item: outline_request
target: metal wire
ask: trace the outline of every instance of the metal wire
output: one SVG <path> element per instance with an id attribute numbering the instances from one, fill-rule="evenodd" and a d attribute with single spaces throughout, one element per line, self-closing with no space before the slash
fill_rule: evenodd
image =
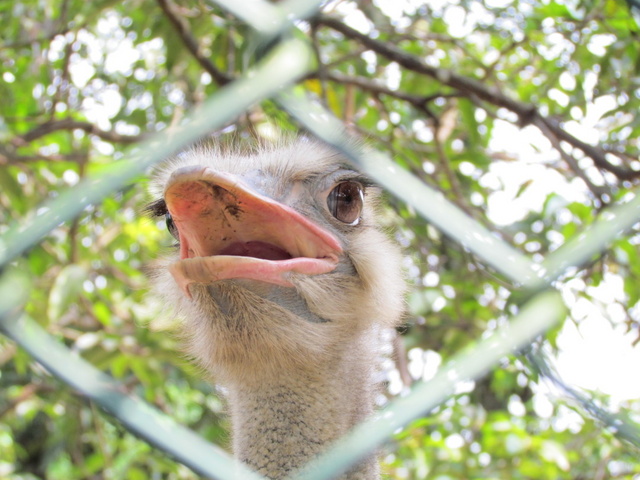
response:
<path id="1" fill-rule="evenodd" d="M 354 163 L 430 222 L 522 288 L 531 291 L 530 299 L 511 322 L 477 344 L 473 350 L 459 354 L 429 384 L 421 384 L 407 397 L 396 400 L 376 418 L 362 424 L 300 475 L 306 480 L 325 480 L 340 474 L 374 449 L 397 429 L 443 402 L 452 392 L 457 382 L 477 378 L 485 373 L 502 357 L 529 343 L 561 319 L 564 308 L 558 294 L 549 290 L 553 281 L 570 267 L 579 267 L 640 218 L 640 194 L 625 205 L 617 206 L 602 214 L 596 223 L 552 254 L 540 265 L 495 236 L 421 181 L 379 153 L 362 155 L 344 135 L 342 124 L 327 111 L 295 88 L 276 97 L 277 101 L 309 131 L 335 147 Z M 234 118 L 258 101 L 276 96 L 283 86 L 294 82 L 309 70 L 312 60 L 310 46 L 285 34 L 296 28 L 295 22 L 309 17 L 317 11 L 319 1 L 287 0 L 276 5 L 258 0 L 247 2 L 211 0 L 248 24 L 261 36 L 275 43 L 268 56 L 251 72 L 220 90 L 182 125 L 152 138 L 130 153 L 128 161 L 117 164 L 101 176 L 88 179 L 65 192 L 0 238 L 0 270 L 34 245 L 56 226 L 77 216 L 86 206 L 99 201 L 153 164 Z M 235 478 L 261 478 L 239 467 L 223 452 L 199 439 L 143 402 L 124 393 L 116 382 L 77 357 L 49 336 L 34 322 L 19 312 L 25 298 L 0 294 L 0 329 L 28 351 L 54 374 L 108 410 L 126 426 L 201 475 L 221 480 Z M 9 282 L 22 285 L 21 291 L 28 292 L 28 281 L 8 268 L 0 280 L 0 291 Z M 624 424 L 618 428 L 632 439 L 640 438 L 636 427 Z"/>

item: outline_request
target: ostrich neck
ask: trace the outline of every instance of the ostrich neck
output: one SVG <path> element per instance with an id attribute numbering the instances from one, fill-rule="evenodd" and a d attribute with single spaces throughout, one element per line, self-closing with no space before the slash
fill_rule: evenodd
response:
<path id="1" fill-rule="evenodd" d="M 354 359 L 346 355 L 342 362 L 327 364 L 308 369 L 283 371 L 252 381 L 239 382 L 229 386 L 229 396 L 235 453 L 238 458 L 269 479 L 281 479 L 289 476 L 305 465 L 372 412 L 373 396 L 368 365 L 354 365 Z M 376 457 L 371 456 L 340 479 L 348 480 L 371 480 L 379 478 Z"/>

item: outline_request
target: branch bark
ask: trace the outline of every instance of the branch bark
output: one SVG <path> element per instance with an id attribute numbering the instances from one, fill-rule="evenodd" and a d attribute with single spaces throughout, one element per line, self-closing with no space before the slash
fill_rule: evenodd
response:
<path id="1" fill-rule="evenodd" d="M 16 155 L 7 151 L 0 147 L 0 165 L 15 164 L 21 164 L 38 161 L 57 162 L 68 162 L 81 163 L 87 160 L 88 156 L 84 153 L 70 154 L 41 155 L 37 154 L 31 155 Z"/>
<path id="2" fill-rule="evenodd" d="M 176 14 L 169 0 L 156 0 L 164 14 L 173 26 L 183 43 L 193 56 L 200 64 L 211 76 L 218 85 L 223 86 L 233 80 L 233 78 L 220 70 L 212 63 L 210 59 L 204 56 L 196 38 L 191 35 L 189 25 L 180 17 Z"/>
<path id="3" fill-rule="evenodd" d="M 345 85 L 354 85 L 375 95 L 382 94 L 405 101 L 420 110 L 424 108 L 425 104 L 428 100 L 426 96 L 413 95 L 398 91 L 392 90 L 382 84 L 360 77 L 349 76 L 336 72 L 324 72 L 324 79 Z M 319 74 L 312 74 L 308 78 L 317 77 Z"/>
<path id="4" fill-rule="evenodd" d="M 89 134 L 97 136 L 103 140 L 115 143 L 128 144 L 136 143 L 144 139 L 146 135 L 124 135 L 111 131 L 102 130 L 95 125 L 89 122 L 79 121 L 69 118 L 65 119 L 49 121 L 38 126 L 13 140 L 14 145 L 18 147 L 31 142 L 56 131 L 67 130 L 82 130 Z"/>

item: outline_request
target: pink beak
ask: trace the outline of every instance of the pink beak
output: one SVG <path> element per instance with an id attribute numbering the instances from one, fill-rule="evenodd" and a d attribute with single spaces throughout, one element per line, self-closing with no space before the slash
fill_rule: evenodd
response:
<path id="1" fill-rule="evenodd" d="M 190 297 L 189 285 L 193 283 L 209 284 L 221 280 L 238 278 L 256 280 L 292 288 L 289 278 L 291 272 L 310 275 L 328 273 L 336 268 L 342 248 L 336 237 L 309 220 L 293 209 L 256 192 L 236 176 L 217 172 L 207 167 L 195 166 L 177 169 L 170 177 L 164 192 L 166 205 L 178 230 L 180 246 L 180 260 L 170 265 L 170 271 L 186 295 Z"/>

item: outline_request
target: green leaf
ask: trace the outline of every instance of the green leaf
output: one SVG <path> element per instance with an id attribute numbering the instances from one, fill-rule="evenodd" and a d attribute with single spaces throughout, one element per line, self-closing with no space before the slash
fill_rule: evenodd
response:
<path id="1" fill-rule="evenodd" d="M 482 138 L 479 132 L 479 126 L 475 116 L 475 107 L 473 103 L 466 99 L 461 99 L 459 102 L 460 111 L 462 118 L 463 125 L 465 126 L 465 130 L 469 140 L 469 147 L 472 152 L 480 148 L 482 142 Z"/>
<path id="2" fill-rule="evenodd" d="M 11 214 L 13 218 L 25 213 L 29 207 L 27 203 L 27 197 L 25 197 L 23 190 L 21 186 L 14 177 L 9 168 L 2 167 L 0 170 L 0 195 L 7 195 L 12 210 Z"/>

